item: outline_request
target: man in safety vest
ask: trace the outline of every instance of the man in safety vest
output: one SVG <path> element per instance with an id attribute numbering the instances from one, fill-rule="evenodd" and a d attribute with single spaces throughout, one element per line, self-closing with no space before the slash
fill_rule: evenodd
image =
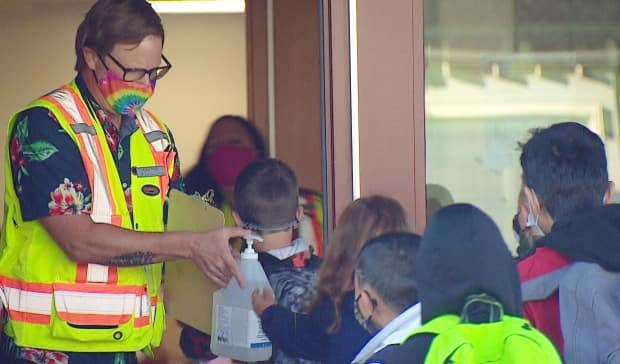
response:
<path id="1" fill-rule="evenodd" d="M 164 33 L 160 18 L 146 0 L 99 0 L 91 8 L 78 28 L 75 43 L 77 77 L 71 82 L 35 100 L 10 119 L 5 168 L 5 217 L 0 248 L 0 297 L 6 320 L 0 347 L 0 351 L 9 361 L 26 360 L 37 363 L 134 363 L 138 349 L 147 352 L 160 342 L 164 326 L 164 313 L 160 287 L 163 261 L 189 257 L 216 284 L 224 287 L 233 276 L 243 285 L 243 278 L 228 245 L 229 238 L 247 233 L 242 229 L 222 229 L 198 233 L 182 232 L 164 232 L 166 198 L 171 188 L 183 189 L 173 137 L 164 123 L 142 107 L 154 90 L 156 84 L 172 67 L 162 52 Z"/>

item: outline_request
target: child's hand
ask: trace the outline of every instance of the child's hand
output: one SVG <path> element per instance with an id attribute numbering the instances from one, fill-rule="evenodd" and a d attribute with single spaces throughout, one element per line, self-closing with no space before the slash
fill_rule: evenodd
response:
<path id="1" fill-rule="evenodd" d="M 260 293 L 257 289 L 252 292 L 252 302 L 253 308 L 256 313 L 258 317 L 261 317 L 264 310 L 269 307 L 277 303 L 271 290 L 266 288 Z"/>

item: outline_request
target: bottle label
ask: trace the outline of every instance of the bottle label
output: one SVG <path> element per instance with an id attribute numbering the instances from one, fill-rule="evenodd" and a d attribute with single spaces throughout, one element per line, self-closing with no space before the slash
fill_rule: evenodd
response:
<path id="1" fill-rule="evenodd" d="M 253 310 L 249 310 L 241 308 L 221 305 L 216 305 L 216 331 L 215 336 L 218 343 L 254 349 L 259 348 L 271 347 L 271 343 L 262 329 L 261 322 Z"/>

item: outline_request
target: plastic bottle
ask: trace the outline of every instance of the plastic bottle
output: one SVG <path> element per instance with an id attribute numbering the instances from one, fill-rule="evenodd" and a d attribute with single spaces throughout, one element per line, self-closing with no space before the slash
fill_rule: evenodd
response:
<path id="1" fill-rule="evenodd" d="M 261 236 L 251 234 L 244 237 L 247 243 L 247 247 L 241 254 L 240 267 L 246 281 L 246 287 L 241 289 L 236 279 L 232 279 L 226 288 L 220 289 L 214 293 L 213 299 L 212 327 L 210 348 L 213 353 L 219 356 L 227 357 L 245 362 L 256 362 L 270 359 L 272 352 L 272 344 L 262 329 L 260 319 L 253 310 L 251 300 L 251 293 L 257 288 L 261 293 L 263 289 L 268 289 L 273 292 L 265 273 L 258 260 L 258 255 L 252 247 L 254 241 L 262 241 Z"/>

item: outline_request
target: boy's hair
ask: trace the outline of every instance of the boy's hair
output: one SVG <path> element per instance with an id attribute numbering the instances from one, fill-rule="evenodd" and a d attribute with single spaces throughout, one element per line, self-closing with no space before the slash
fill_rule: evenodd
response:
<path id="1" fill-rule="evenodd" d="M 83 47 L 91 48 L 100 55 L 105 55 L 111 52 L 114 46 L 119 43 L 128 44 L 138 44 L 147 36 L 151 35 L 161 37 L 163 46 L 164 31 L 161 19 L 152 7 L 150 3 L 145 0 L 98 0 L 89 10 L 77 30 L 75 42 L 76 59 L 75 70 L 79 72 L 86 66 L 83 54 Z"/>
<path id="2" fill-rule="evenodd" d="M 370 240 L 360 251 L 356 272 L 359 283 L 367 284 L 375 290 L 386 304 L 399 312 L 403 312 L 407 308 L 417 302 L 417 282 L 415 278 L 415 259 L 420 243 L 420 236 L 416 234 L 407 232 L 392 232 L 381 235 Z"/>
<path id="3" fill-rule="evenodd" d="M 597 135 L 584 126 L 576 122 L 565 122 L 552 125 L 547 128 L 533 130 L 531 138 L 525 143 L 520 145 L 522 149 L 520 160 L 523 173 L 523 183 L 532 189 L 541 200 L 544 206 L 554 220 L 569 217 L 582 210 L 588 210 L 601 205 L 608 183 L 607 161 L 603 142 Z"/>
<path id="4" fill-rule="evenodd" d="M 299 192 L 296 176 L 292 169 L 280 160 L 270 158 L 263 160 L 255 161 L 242 170 L 236 180 L 234 192 L 234 202 L 235 210 L 247 228 L 260 231 L 274 231 L 285 230 L 292 227 L 296 222 L 296 215 L 299 204 L 298 198 Z"/>

